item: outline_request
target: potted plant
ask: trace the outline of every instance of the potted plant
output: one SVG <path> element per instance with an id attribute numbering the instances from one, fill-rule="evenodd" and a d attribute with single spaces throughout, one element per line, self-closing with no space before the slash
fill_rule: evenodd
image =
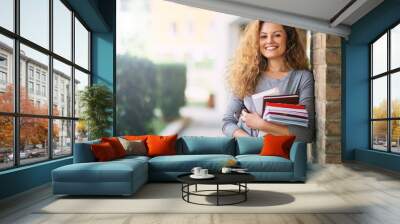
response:
<path id="1" fill-rule="evenodd" d="M 112 94 L 108 87 L 101 84 L 96 84 L 85 88 L 80 94 L 80 106 L 82 109 L 82 118 L 84 122 L 87 127 L 89 139 L 95 139 L 99 138 L 110 135 L 107 131 L 111 126 L 112 122 L 111 118 L 112 114 L 113 100 Z"/>

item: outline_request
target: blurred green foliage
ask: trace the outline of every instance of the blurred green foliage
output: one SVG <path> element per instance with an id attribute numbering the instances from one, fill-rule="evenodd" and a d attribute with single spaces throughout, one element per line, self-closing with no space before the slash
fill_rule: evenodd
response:
<path id="1" fill-rule="evenodd" d="M 125 55 L 117 56 L 117 135 L 138 135 L 151 133 L 156 134 L 163 125 L 154 125 L 161 122 L 154 122 L 158 119 L 162 119 L 166 121 L 170 121 L 179 117 L 179 108 L 185 105 L 186 71 L 186 66 L 182 64 L 161 64 L 157 65 L 149 60 Z M 155 115 L 155 108 L 160 108 L 162 118 Z"/>

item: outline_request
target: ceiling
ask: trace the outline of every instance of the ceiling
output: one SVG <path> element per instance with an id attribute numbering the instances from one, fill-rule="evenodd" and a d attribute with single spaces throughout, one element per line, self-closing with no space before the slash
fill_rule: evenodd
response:
<path id="1" fill-rule="evenodd" d="M 252 19 L 259 19 L 283 24 L 311 30 L 321 32 L 347 37 L 351 31 L 351 25 L 357 21 L 378 5 L 384 0 L 167 0 L 173 2 L 224 13 L 231 14 Z"/>

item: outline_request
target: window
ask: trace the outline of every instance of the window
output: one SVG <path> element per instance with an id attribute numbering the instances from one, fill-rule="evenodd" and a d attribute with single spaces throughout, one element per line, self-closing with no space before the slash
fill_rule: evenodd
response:
<path id="1" fill-rule="evenodd" d="M 72 25 L 71 21 L 72 17 L 72 12 L 59 0 L 53 0 L 53 20 L 54 26 L 53 24 L 54 48 L 54 52 L 67 59 L 71 60 L 71 55 L 72 41 L 71 43 L 72 35 Z"/>
<path id="2" fill-rule="evenodd" d="M 400 153 L 400 91 L 398 87 L 400 84 L 400 62 L 399 58 L 400 54 L 400 25 L 398 25 L 388 30 L 370 45 L 371 59 L 371 79 L 370 77 L 371 86 L 371 149 L 395 153 Z"/>
<path id="3" fill-rule="evenodd" d="M 28 0 L 20 0 L 20 32 L 22 36 L 43 47 L 47 49 L 49 48 L 49 13 L 44 13 L 49 11 L 49 0 L 34 0 L 36 1 Z"/>
<path id="4" fill-rule="evenodd" d="M 14 148 L 13 142 L 14 134 L 13 129 L 14 131 L 13 117 L 0 115 L 0 125 L 1 123 L 0 136 L 1 134 L 2 138 L 0 141 L 0 170 L 13 167 L 14 163 L 14 155 L 13 146 Z"/>
<path id="5" fill-rule="evenodd" d="M 55 119 L 57 120 L 53 120 L 53 142 L 54 148 L 53 153 L 53 157 L 59 157 L 67 155 L 70 155 L 72 152 L 72 121 L 70 120 L 65 120 Z"/>
<path id="6" fill-rule="evenodd" d="M 34 86 L 33 82 L 29 81 L 28 84 L 28 90 L 29 94 L 33 94 L 34 92 Z"/>
<path id="7" fill-rule="evenodd" d="M 46 86 L 42 85 L 42 96 L 46 97 Z"/>
<path id="8" fill-rule="evenodd" d="M 0 55 L 0 67 L 6 68 L 7 66 L 7 57 L 4 55 Z"/>
<path id="9" fill-rule="evenodd" d="M 89 33 L 87 30 L 80 21 L 76 18 L 75 19 L 75 63 L 86 69 L 89 69 Z"/>
<path id="10" fill-rule="evenodd" d="M 77 16 L 66 1 L 58 0 L 0 0 L 0 26 L 5 29 L 0 29 L 0 166 L 0 170 L 8 169 L 61 157 L 72 155 L 75 138 L 77 130 L 85 130 L 78 136 L 86 137 L 85 126 L 77 128 L 75 124 L 79 123 L 79 114 L 74 115 L 74 106 L 77 92 L 72 86 L 89 85 L 90 75 L 90 32 L 86 26 Z M 19 12 L 14 13 L 14 2 L 19 3 Z M 19 81 L 19 88 L 14 88 L 14 75 Z M 14 32 L 14 21 L 19 21 L 15 30 L 20 32 Z M 19 65 L 17 74 L 13 73 L 16 65 Z M 20 60 L 15 62 L 15 52 Z M 18 95 L 14 93 L 15 89 L 19 91 Z M 18 111 L 13 110 L 17 104 Z M 74 80 L 75 73 L 79 76 Z M 2 88 L 3 82 L 7 86 Z M 76 55 L 75 60 L 71 55 Z M 15 42 L 19 46 L 14 46 Z M 19 97 L 14 99 L 14 95 Z M 14 129 L 19 131 L 14 133 Z"/>
<path id="11" fill-rule="evenodd" d="M 29 66 L 29 71 L 28 72 L 30 81 L 31 80 L 35 79 L 34 78 L 34 74 L 33 67 L 31 66 Z"/>
<path id="12" fill-rule="evenodd" d="M 76 70 L 75 73 L 75 117 L 79 117 L 81 112 L 79 105 L 80 101 L 79 96 L 80 96 L 80 92 L 84 90 L 89 84 L 89 75 L 78 70 Z"/>
<path id="13" fill-rule="evenodd" d="M 36 95 L 40 95 L 40 84 L 36 84 Z"/>
<path id="14" fill-rule="evenodd" d="M 73 92 L 69 89 L 65 89 L 64 87 L 65 83 L 70 83 L 71 86 L 72 82 L 72 70 L 71 66 L 69 66 L 55 59 L 53 61 L 54 68 L 53 71 L 53 80 L 54 78 L 53 85 L 54 94 L 53 97 L 53 104 L 59 104 L 59 100 L 58 102 L 59 96 L 62 103 L 64 103 L 64 95 L 71 96 Z M 63 117 L 65 116 L 72 117 L 72 108 L 68 107 L 65 113 L 61 113 Z M 58 115 L 56 114 L 60 114 L 58 107 L 57 109 L 53 110 L 53 114 Z M 67 102 L 70 106 L 73 102 Z M 72 101 L 72 98 L 68 99 L 68 100 Z"/>
<path id="15" fill-rule="evenodd" d="M 12 81 L 13 73 L 12 66 L 8 65 L 12 60 L 14 47 L 13 40 L 5 36 L 0 33 L 0 91 L 0 112 L 13 112 L 14 108 L 14 85 Z M 4 11 L 0 7 L 0 14 Z M 2 15 L 0 15 L 0 21 L 2 20 Z M 3 3 L 1 0 L 0 6 L 1 7 Z M 1 151 L 1 144 L 0 149 Z M 1 165 L 1 158 L 0 163 Z M 1 140 L 1 135 L 0 138 Z"/>
<path id="16" fill-rule="evenodd" d="M 36 76 L 35 76 L 37 81 L 40 81 L 40 70 L 38 69 L 36 69 Z"/>
<path id="17" fill-rule="evenodd" d="M 15 30 L 14 29 L 13 19 L 14 15 L 13 4 L 14 0 L 1 0 L 0 3 L 0 26 L 11 31 Z"/>
<path id="18" fill-rule="evenodd" d="M 0 72 L 0 84 L 2 85 L 6 85 L 7 83 L 7 74 L 5 72 L 1 71 Z"/>

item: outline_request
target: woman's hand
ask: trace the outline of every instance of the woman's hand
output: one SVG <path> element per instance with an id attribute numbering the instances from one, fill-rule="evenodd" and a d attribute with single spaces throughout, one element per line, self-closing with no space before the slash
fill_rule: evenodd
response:
<path id="1" fill-rule="evenodd" d="M 254 129 L 261 129 L 265 124 L 266 123 L 257 113 L 253 112 L 249 113 L 244 110 L 243 109 L 241 116 L 242 121 L 247 125 L 247 127 Z"/>

